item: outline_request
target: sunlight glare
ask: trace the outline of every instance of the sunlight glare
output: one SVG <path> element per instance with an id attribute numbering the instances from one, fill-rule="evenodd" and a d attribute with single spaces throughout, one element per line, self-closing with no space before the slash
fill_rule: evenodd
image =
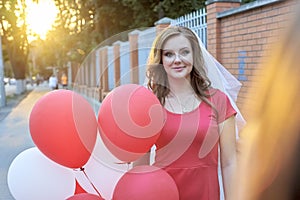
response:
<path id="1" fill-rule="evenodd" d="M 30 33 L 31 32 L 40 36 L 41 39 L 45 39 L 47 32 L 51 29 L 54 22 L 58 13 L 58 10 L 55 5 L 53 0 L 39 0 L 38 3 L 34 2 L 31 0 L 26 0 L 27 8 L 27 22 Z"/>

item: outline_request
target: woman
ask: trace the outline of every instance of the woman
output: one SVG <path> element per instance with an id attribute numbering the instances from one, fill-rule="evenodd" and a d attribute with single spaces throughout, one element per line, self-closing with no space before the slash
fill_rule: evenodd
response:
<path id="1" fill-rule="evenodd" d="M 220 194 L 218 176 L 218 147 L 220 147 L 220 156 L 225 198 L 230 192 L 230 186 L 231 178 L 236 166 L 236 150 L 235 119 L 236 111 L 232 106 L 229 99 L 226 94 L 217 89 L 211 88 L 211 83 L 206 74 L 205 64 L 197 37 L 192 31 L 184 27 L 168 27 L 159 34 L 153 44 L 148 61 L 147 76 L 149 79 L 148 86 L 158 98 L 166 111 L 166 120 L 165 125 L 156 144 L 156 152 L 154 165 L 163 168 L 172 176 L 176 183 L 178 188 L 180 199 L 185 200 L 220 199 Z"/>

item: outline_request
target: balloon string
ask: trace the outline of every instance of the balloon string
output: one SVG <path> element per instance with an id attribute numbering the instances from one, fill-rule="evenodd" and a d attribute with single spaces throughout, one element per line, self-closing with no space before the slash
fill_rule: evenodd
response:
<path id="1" fill-rule="evenodd" d="M 127 165 L 127 171 L 131 170 L 130 169 L 130 166 L 131 162 L 128 162 Z"/>
<path id="2" fill-rule="evenodd" d="M 131 162 L 115 162 L 115 164 L 127 164 L 127 171 L 131 170 L 130 169 L 130 165 L 133 163 Z"/>
<path id="3" fill-rule="evenodd" d="M 92 186 L 93 188 L 97 193 L 100 197 L 102 197 L 100 193 L 94 185 L 90 179 L 87 175 L 84 168 L 82 167 L 81 166 L 80 171 L 82 171 L 89 182 Z"/>

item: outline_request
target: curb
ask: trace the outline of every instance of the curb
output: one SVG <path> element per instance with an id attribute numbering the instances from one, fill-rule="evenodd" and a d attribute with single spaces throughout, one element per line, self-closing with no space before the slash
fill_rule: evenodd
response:
<path id="1" fill-rule="evenodd" d="M 29 90 L 28 90 L 22 94 L 18 95 L 14 94 L 14 95 L 12 98 L 8 98 L 6 104 L 6 106 L 0 108 L 0 121 L 4 120 L 9 114 L 23 99 L 27 97 L 27 95 L 31 93 L 33 90 L 31 89 Z"/>

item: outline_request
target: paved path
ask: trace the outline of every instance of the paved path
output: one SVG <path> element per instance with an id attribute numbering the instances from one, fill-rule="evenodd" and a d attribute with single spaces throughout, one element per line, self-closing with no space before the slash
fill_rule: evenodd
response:
<path id="1" fill-rule="evenodd" d="M 33 88 L 31 92 L 21 100 L 19 104 L 12 106 L 14 107 L 3 108 L 1 112 L 5 112 L 5 108 L 9 112 L 0 119 L 0 200 L 12 200 L 14 199 L 10 193 L 7 183 L 7 173 L 10 165 L 14 158 L 20 153 L 26 149 L 34 146 L 29 131 L 29 118 L 32 108 L 37 100 L 45 94 L 50 91 L 47 85 L 40 85 L 40 86 Z"/>

